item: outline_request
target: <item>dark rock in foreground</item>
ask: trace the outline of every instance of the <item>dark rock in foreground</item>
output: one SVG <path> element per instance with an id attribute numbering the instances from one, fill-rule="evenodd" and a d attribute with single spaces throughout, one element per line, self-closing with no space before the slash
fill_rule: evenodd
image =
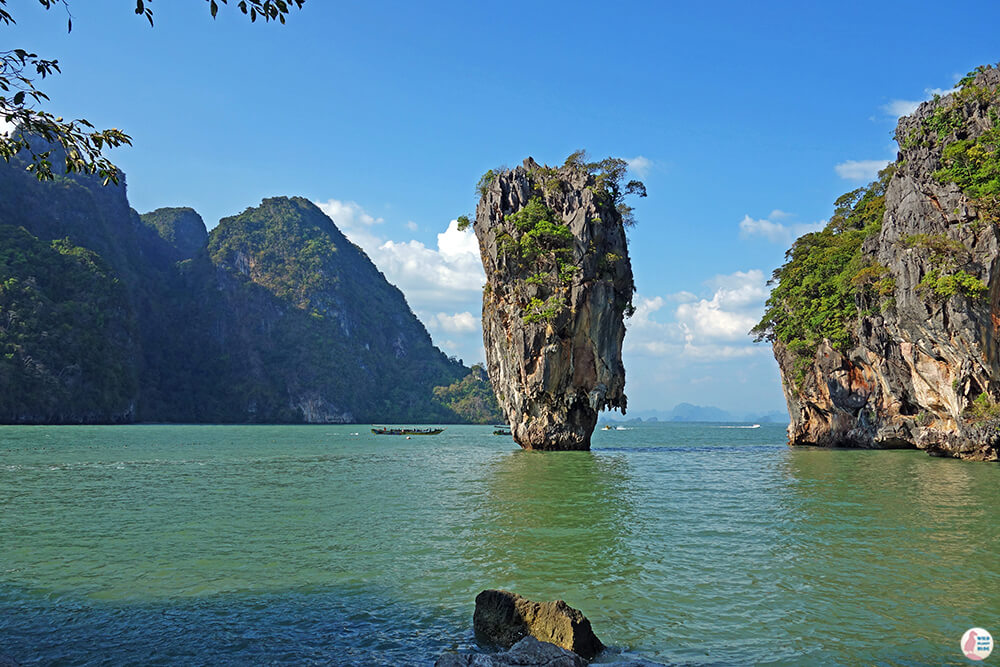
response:
<path id="1" fill-rule="evenodd" d="M 625 375 L 621 354 L 624 333 L 623 314 L 630 311 L 634 287 L 622 217 L 631 210 L 621 202 L 624 192 L 641 192 L 642 185 L 634 182 L 622 190 L 617 183 L 624 173 L 624 161 L 612 160 L 588 165 L 572 159 L 559 169 L 540 166 L 530 158 L 516 169 L 486 174 L 480 186 L 482 196 L 476 211 L 475 228 L 487 281 L 483 296 L 484 343 L 490 379 L 517 443 L 527 449 L 568 450 L 588 449 L 600 409 L 626 408 Z"/>
<path id="2" fill-rule="evenodd" d="M 588 619 L 578 610 L 571 607 L 561 600 L 541 603 L 529 600 L 515 593 L 499 590 L 485 590 L 476 597 L 476 605 L 473 620 L 476 637 L 487 643 L 509 648 L 528 635 L 571 651 L 589 660 L 603 650 L 604 646 L 594 633 Z"/>

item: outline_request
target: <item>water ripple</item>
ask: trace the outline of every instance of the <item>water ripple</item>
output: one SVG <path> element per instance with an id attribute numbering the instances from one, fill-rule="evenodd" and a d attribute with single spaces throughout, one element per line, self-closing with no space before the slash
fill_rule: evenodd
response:
<path id="1" fill-rule="evenodd" d="M 661 425 L 594 434 L 594 451 L 551 454 L 518 451 L 483 427 L 451 427 L 439 437 L 410 441 L 355 434 L 357 427 L 110 427 L 0 428 L 0 650 L 27 664 L 427 664 L 442 651 L 471 649 L 472 600 L 483 587 L 505 587 L 539 599 L 561 598 L 586 612 L 615 659 L 636 655 L 678 664 L 820 663 L 960 664 L 957 639 L 966 628 L 1000 619 L 999 467 L 933 459 L 916 452 L 788 450 L 781 427 L 724 430 L 696 425 Z"/>

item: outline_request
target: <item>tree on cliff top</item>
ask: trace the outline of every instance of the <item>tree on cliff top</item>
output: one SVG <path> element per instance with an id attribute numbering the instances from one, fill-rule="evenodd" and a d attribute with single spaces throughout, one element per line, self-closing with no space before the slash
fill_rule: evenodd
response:
<path id="1" fill-rule="evenodd" d="M 129 135 L 115 128 L 98 131 L 85 118 L 68 121 L 37 107 L 50 98 L 35 86 L 35 81 L 61 71 L 57 60 L 47 60 L 25 49 L 16 48 L 0 52 L 0 117 L 15 129 L 8 133 L 0 133 L 0 154 L 7 163 L 22 151 L 31 156 L 26 167 L 41 180 L 51 180 L 53 175 L 50 157 L 56 145 L 63 150 L 65 172 L 72 173 L 96 174 L 103 178 L 105 184 L 118 181 L 118 170 L 103 154 L 103 149 L 132 144 Z M 240 0 L 235 6 L 253 22 L 259 17 L 265 22 L 276 20 L 283 24 L 290 8 L 301 8 L 306 0 Z M 136 0 L 135 14 L 145 17 L 153 26 L 152 0 Z M 72 31 L 72 17 L 69 13 L 69 0 L 37 0 L 46 10 L 60 4 L 67 10 L 67 30 Z M 7 7 L 7 0 L 0 0 L 0 23 L 8 26 L 16 22 Z M 228 0 L 207 0 L 212 18 L 218 14 L 219 3 L 228 4 Z"/>
<path id="2" fill-rule="evenodd" d="M 622 218 L 623 223 L 627 228 L 636 225 L 632 207 L 625 203 L 625 195 L 634 194 L 643 197 L 647 196 L 645 185 L 640 180 L 631 180 L 623 185 L 622 183 L 628 170 L 628 162 L 620 158 L 606 158 L 597 162 L 587 162 L 587 152 L 581 149 L 576 151 L 566 158 L 564 166 L 578 168 L 596 176 L 600 184 L 611 197 L 612 203 Z"/>
<path id="3" fill-rule="evenodd" d="M 625 159 L 609 157 L 595 162 L 588 162 L 589 157 L 585 149 L 576 150 L 566 158 L 563 168 L 571 168 L 596 177 L 598 192 L 606 195 L 621 217 L 625 227 L 635 226 L 634 209 L 625 202 L 625 196 L 632 194 L 642 197 L 647 197 L 646 186 L 640 180 L 632 180 L 622 184 L 628 169 L 628 163 Z M 499 173 L 507 171 L 507 167 L 499 167 L 489 170 L 481 176 L 476 186 L 476 191 L 481 197 L 485 194 L 490 185 Z M 462 215 L 457 217 L 458 229 L 464 232 L 473 222 L 468 215 Z M 541 171 L 551 177 L 555 175 L 556 169 L 542 166 Z M 557 182 L 557 178 L 549 182 Z"/>

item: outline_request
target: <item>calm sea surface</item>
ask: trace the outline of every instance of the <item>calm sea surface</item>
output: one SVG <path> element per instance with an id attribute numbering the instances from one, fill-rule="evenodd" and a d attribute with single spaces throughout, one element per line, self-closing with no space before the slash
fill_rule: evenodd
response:
<path id="1" fill-rule="evenodd" d="M 789 450 L 779 424 L 752 429 L 703 424 L 641 424 L 629 430 L 598 431 L 590 453 L 528 453 L 486 427 L 449 427 L 441 436 L 404 438 L 372 435 L 361 426 L 254 426 L 0 427 L 0 652 L 24 664 L 430 664 L 441 651 L 475 649 L 471 626 L 474 596 L 483 588 L 508 588 L 535 599 L 562 599 L 585 612 L 608 649 L 602 662 L 638 656 L 681 664 L 966 664 L 958 644 L 964 630 L 978 625 L 1000 635 L 1000 466 L 929 458 L 920 452 Z"/>

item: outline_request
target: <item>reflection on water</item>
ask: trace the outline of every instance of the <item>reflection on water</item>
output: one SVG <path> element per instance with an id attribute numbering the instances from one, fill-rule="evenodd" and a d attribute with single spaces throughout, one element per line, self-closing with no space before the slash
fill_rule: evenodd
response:
<path id="1" fill-rule="evenodd" d="M 787 580 L 799 582 L 810 603 L 804 610 L 804 622 L 813 626 L 817 644 L 843 643 L 872 658 L 890 659 L 900 651 L 897 643 L 873 644 L 859 629 L 885 633 L 908 645 L 907 651 L 919 655 L 936 655 L 970 626 L 1000 620 L 1000 525 L 995 512 L 1000 497 L 995 466 L 929 458 L 920 452 L 887 452 L 795 450 L 788 456 L 789 500 L 797 522 L 781 531 L 794 537 L 794 556 Z M 947 660 L 959 663 L 961 656 L 949 656 Z"/>
<path id="2" fill-rule="evenodd" d="M 603 597 L 617 598 L 638 570 L 626 538 L 630 526 L 634 523 L 628 461 L 622 456 L 596 456 L 589 452 L 561 452 L 557 453 L 514 451 L 494 462 L 485 481 L 486 491 L 477 508 L 477 523 L 466 548 L 469 558 L 486 576 L 485 587 L 508 588 L 535 599 L 566 599 L 571 605 L 588 609 L 597 607 L 590 602 Z"/>

